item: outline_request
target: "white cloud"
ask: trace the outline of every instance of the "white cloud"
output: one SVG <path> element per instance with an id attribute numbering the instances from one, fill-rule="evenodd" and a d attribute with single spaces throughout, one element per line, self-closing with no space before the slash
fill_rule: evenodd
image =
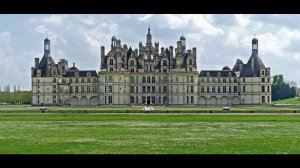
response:
<path id="1" fill-rule="evenodd" d="M 145 21 L 150 19 L 153 15 L 154 14 L 146 14 L 137 18 L 141 21 Z M 127 15 L 126 15 L 129 19 L 131 17 Z"/>
<path id="2" fill-rule="evenodd" d="M 237 21 L 239 25 L 239 26 L 244 27 L 248 26 L 250 23 L 251 22 L 249 18 L 250 18 L 250 15 L 236 14 L 235 16 L 234 14 L 236 21 L 237 19 Z"/>

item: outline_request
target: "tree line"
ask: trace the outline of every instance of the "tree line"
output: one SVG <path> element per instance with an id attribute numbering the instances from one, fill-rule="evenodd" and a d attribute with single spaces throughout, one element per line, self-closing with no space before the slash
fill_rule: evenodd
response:
<path id="1" fill-rule="evenodd" d="M 32 98 L 32 92 L 30 91 L 22 91 L 21 92 L 19 84 L 18 86 L 14 85 L 14 89 L 12 93 L 10 90 L 10 85 L 7 85 L 3 87 L 3 91 L 1 87 L 0 88 L 0 105 L 11 104 L 13 105 L 18 104 L 31 104 Z"/>
<path id="2" fill-rule="evenodd" d="M 295 82 L 288 82 L 284 81 L 284 78 L 282 74 L 277 75 L 273 76 L 272 89 L 272 101 L 282 100 L 283 99 L 294 98 L 296 96 L 297 92 L 297 86 Z"/>

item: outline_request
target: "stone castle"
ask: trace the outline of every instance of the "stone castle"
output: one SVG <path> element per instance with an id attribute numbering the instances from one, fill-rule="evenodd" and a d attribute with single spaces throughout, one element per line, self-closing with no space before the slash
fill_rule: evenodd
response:
<path id="1" fill-rule="evenodd" d="M 32 105 L 70 105 L 74 106 L 115 105 L 142 105 L 146 104 L 157 105 L 178 105 L 227 106 L 241 104 L 269 104 L 272 102 L 271 97 L 271 83 L 270 68 L 265 66 L 258 54 L 258 41 L 256 38 L 252 39 L 252 53 L 247 63 L 243 63 L 239 58 L 231 70 L 227 65 L 220 70 L 205 70 L 197 71 L 197 56 L 196 48 L 187 49 L 186 39 L 182 34 L 174 50 L 173 46 L 159 48 L 159 42 L 152 42 L 152 35 L 149 27 L 145 45 L 140 41 L 138 49 L 133 49 L 125 44 L 122 47 L 121 40 L 113 36 L 111 39 L 111 46 L 110 51 L 106 54 L 104 45 L 100 47 L 100 71 L 92 70 L 79 70 L 74 63 L 72 67 L 68 67 L 68 60 L 62 59 L 56 64 L 51 56 L 50 41 L 47 37 L 44 41 L 44 54 L 41 60 L 35 57 L 35 66 L 31 68 L 32 76 Z"/>

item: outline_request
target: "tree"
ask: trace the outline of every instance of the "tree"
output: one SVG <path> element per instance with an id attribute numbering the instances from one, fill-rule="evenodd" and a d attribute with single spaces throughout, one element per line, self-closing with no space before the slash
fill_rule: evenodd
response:
<path id="1" fill-rule="evenodd" d="M 290 98 L 292 98 L 296 96 L 296 82 L 285 82 L 282 74 L 277 75 L 273 76 L 272 93 L 272 100 L 277 101 L 275 100 L 280 100 Z"/>
<path id="2" fill-rule="evenodd" d="M 282 74 L 277 75 L 273 76 L 273 84 L 279 84 L 279 85 L 284 83 L 284 79 Z"/>

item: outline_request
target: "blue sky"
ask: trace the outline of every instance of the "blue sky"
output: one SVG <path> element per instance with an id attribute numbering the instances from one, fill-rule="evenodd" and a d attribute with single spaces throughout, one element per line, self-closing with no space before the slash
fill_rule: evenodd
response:
<path id="1" fill-rule="evenodd" d="M 123 14 L 91 15 L 87 14 L 81 15 L 56 15 L 52 14 L 46 15 L 21 15 L 0 15 L 0 85 L 3 91 L 3 86 L 10 83 L 12 89 L 14 85 L 20 85 L 21 90 L 31 90 L 31 68 L 34 64 L 34 57 L 42 57 L 43 53 L 43 40 L 48 36 L 51 41 L 51 54 L 56 63 L 62 58 L 67 59 L 70 67 L 74 61 L 79 69 L 94 70 L 99 71 L 100 57 L 100 46 L 104 44 L 107 53 L 110 46 L 110 40 L 114 33 L 121 39 L 122 43 L 137 49 L 140 40 L 145 44 L 148 25 L 150 26 L 153 40 L 160 42 L 160 47 L 164 47 L 172 45 L 175 47 L 177 42 L 182 33 L 187 38 L 187 48 L 197 47 L 197 58 L 198 70 L 211 70 L 222 69 L 223 66 L 228 65 L 231 69 L 235 63 L 236 59 L 242 59 L 245 64 L 251 55 L 251 40 L 255 33 L 259 43 L 259 54 L 265 65 L 271 68 L 271 75 L 279 74 L 283 74 L 286 81 L 294 81 L 300 86 L 300 67 L 299 69 L 300 61 L 300 15 L 225 15 L 221 14 L 215 15 L 160 15 L 144 14 L 135 15 Z"/>

